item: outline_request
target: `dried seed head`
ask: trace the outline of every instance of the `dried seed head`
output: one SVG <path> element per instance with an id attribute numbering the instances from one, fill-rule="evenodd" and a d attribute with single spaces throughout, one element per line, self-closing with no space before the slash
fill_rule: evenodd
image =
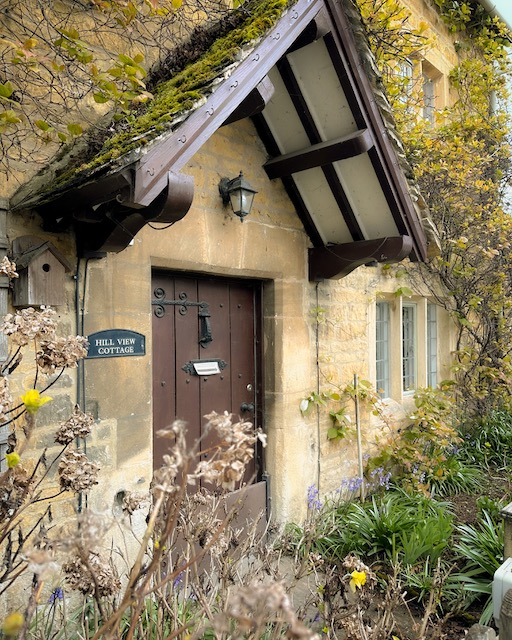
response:
<path id="1" fill-rule="evenodd" d="M 12 261 L 6 256 L 0 261 L 0 274 L 9 277 L 10 279 L 14 279 L 20 277 L 16 270 L 16 264 Z"/>
<path id="2" fill-rule="evenodd" d="M 71 490 L 76 492 L 85 491 L 94 485 L 98 484 L 97 475 L 99 470 L 98 466 L 90 461 L 84 453 L 76 451 L 66 451 L 63 455 L 59 464 L 58 471 L 61 487 L 66 490 Z"/>
<path id="3" fill-rule="evenodd" d="M 55 437 L 55 442 L 64 445 L 71 443 L 76 438 L 85 438 L 90 434 L 92 425 L 94 420 L 92 416 L 81 411 L 78 405 L 75 405 L 74 412 L 68 420 L 60 425 Z"/>
<path id="4" fill-rule="evenodd" d="M 225 612 L 217 617 L 215 624 L 215 631 L 220 632 L 233 627 L 228 623 L 234 620 L 240 632 L 253 634 L 257 637 L 262 636 L 268 629 L 268 623 L 287 626 L 286 637 L 299 640 L 318 640 L 318 636 L 309 629 L 297 618 L 283 584 L 276 582 L 269 583 L 256 583 L 237 589 L 236 593 L 231 593 L 227 603 Z"/>
<path id="5" fill-rule="evenodd" d="M 23 557 L 28 564 L 28 568 L 29 572 L 38 575 L 41 580 L 46 580 L 49 576 L 58 574 L 60 568 L 55 559 L 54 553 L 48 549 L 34 548 L 24 552 Z"/>
<path id="6" fill-rule="evenodd" d="M 0 377 L 0 423 L 4 422 L 8 419 L 8 415 L 11 410 L 12 406 L 12 397 L 9 390 L 9 384 L 7 378 L 4 377 Z"/>
<path id="7" fill-rule="evenodd" d="M 18 311 L 14 314 L 7 314 L 3 322 L 0 326 L 0 331 L 11 338 L 12 342 L 20 346 L 26 345 L 31 341 L 35 339 L 42 339 L 55 336 L 56 327 L 56 312 L 51 308 L 42 306 L 39 311 L 31 307 Z"/>
<path id="8" fill-rule="evenodd" d="M 63 367 L 74 368 L 77 366 L 77 362 L 82 359 L 87 355 L 88 341 L 83 336 L 69 336 L 65 338 L 59 337 L 52 337 L 48 339 L 41 340 L 39 349 L 36 354 L 36 361 L 39 368 L 45 373 L 50 374 Z"/>
<path id="9" fill-rule="evenodd" d="M 4 522 L 14 514 L 24 502 L 31 485 L 31 481 L 30 476 L 21 465 L 17 465 L 0 475 L 0 522 Z"/>
<path id="10" fill-rule="evenodd" d="M 265 435 L 254 430 L 252 424 L 248 422 L 233 422 L 232 415 L 227 412 L 220 414 L 214 412 L 204 417 L 208 419 L 206 427 L 207 432 L 215 429 L 220 439 L 220 444 L 212 450 L 207 460 L 202 460 L 197 463 L 194 473 L 188 475 L 188 482 L 193 483 L 200 478 L 216 484 L 223 489 L 230 491 L 235 489 L 236 484 L 242 480 L 246 466 L 254 456 L 255 444 L 259 439 L 265 447 L 266 441 Z"/>
<path id="11" fill-rule="evenodd" d="M 121 584 L 117 574 L 111 562 L 104 560 L 97 554 L 93 552 L 89 552 L 88 556 L 84 559 L 77 557 L 73 558 L 63 565 L 66 581 L 71 589 L 78 591 L 86 595 L 94 595 L 98 597 L 108 597 L 116 595 L 120 591 Z"/>
<path id="12" fill-rule="evenodd" d="M 148 495 L 134 492 L 129 492 L 123 497 L 122 508 L 123 512 L 127 513 L 131 516 L 137 509 L 141 508 L 142 504 L 148 501 Z"/>

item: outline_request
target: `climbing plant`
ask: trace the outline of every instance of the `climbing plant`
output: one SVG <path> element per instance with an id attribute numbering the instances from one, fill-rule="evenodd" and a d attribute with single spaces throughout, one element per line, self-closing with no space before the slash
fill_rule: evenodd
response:
<path id="1" fill-rule="evenodd" d="M 404 91 L 403 79 L 393 72 L 402 56 L 420 60 L 428 47 L 436 44 L 422 24 L 414 28 L 404 12 L 397 19 L 397 5 L 393 0 L 376 3 L 359 0 L 360 9 L 372 35 L 376 30 L 380 36 L 371 35 L 370 41 L 385 83 L 414 179 L 427 203 L 430 214 L 439 234 L 439 253 L 427 263 L 408 270 L 411 279 L 420 278 L 428 284 L 435 283 L 432 292 L 451 314 L 457 326 L 454 368 L 459 405 L 467 414 L 480 415 L 497 406 L 509 405 L 512 380 L 512 254 L 511 231 L 512 219 L 507 211 L 507 188 L 511 174 L 510 137 L 510 120 L 506 110 L 508 61 L 506 46 L 510 36 L 503 24 L 483 11 L 478 3 L 436 0 L 437 8 L 449 31 L 453 34 L 459 62 L 450 73 L 450 89 L 453 93 L 451 106 L 437 112 L 434 123 L 422 119 L 417 105 L 421 98 L 421 87 L 410 86 Z M 443 294 L 439 295 L 438 282 L 442 285 Z"/>
<path id="2" fill-rule="evenodd" d="M 192 31 L 207 20 L 212 21 L 227 15 L 232 10 L 220 0 L 91 0 L 64 2 L 41 0 L 8 0 L 0 5 L 0 168 L 8 170 L 29 157 L 31 162 L 46 163 L 59 148 L 75 139 L 93 125 L 100 130 L 108 126 L 113 118 L 152 99 L 153 95 L 148 83 L 148 71 L 162 64 L 170 50 L 189 37 Z"/>

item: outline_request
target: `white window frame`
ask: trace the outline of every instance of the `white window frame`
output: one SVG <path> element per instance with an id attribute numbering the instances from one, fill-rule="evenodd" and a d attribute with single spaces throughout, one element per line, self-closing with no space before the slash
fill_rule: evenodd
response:
<path id="1" fill-rule="evenodd" d="M 401 361 L 402 383 L 402 392 L 405 394 L 413 393 L 418 386 L 418 332 L 417 321 L 418 313 L 416 303 L 408 302 L 403 302 L 401 310 Z"/>
<path id="2" fill-rule="evenodd" d="M 372 352 L 375 389 L 381 398 L 390 398 L 400 402 L 414 395 L 417 389 L 429 386 L 435 389 L 440 379 L 440 369 L 443 365 L 440 359 L 440 348 L 449 353 L 449 335 L 439 332 L 448 330 L 446 317 L 442 323 L 438 305 L 424 297 L 414 296 L 410 299 L 393 299 L 390 294 L 388 299 L 376 300 L 374 310 L 374 334 Z"/>
<path id="3" fill-rule="evenodd" d="M 429 302 L 427 304 L 427 354 L 426 352 L 427 385 L 432 388 L 436 387 L 438 383 L 438 367 L 439 363 L 438 354 L 438 333 L 437 304 Z"/>
<path id="4" fill-rule="evenodd" d="M 422 91 L 423 95 L 422 117 L 431 124 L 435 124 L 435 81 L 424 72 L 423 77 Z"/>
<path id="5" fill-rule="evenodd" d="M 390 397 L 391 390 L 390 383 L 390 303 L 380 301 L 376 303 L 376 356 L 375 360 L 376 366 L 376 386 L 377 392 L 382 398 Z"/>

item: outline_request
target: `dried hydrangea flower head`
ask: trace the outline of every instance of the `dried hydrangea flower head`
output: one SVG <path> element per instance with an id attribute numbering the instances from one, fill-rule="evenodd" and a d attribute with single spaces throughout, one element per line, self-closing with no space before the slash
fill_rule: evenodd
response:
<path id="1" fill-rule="evenodd" d="M 194 472 L 188 476 L 189 483 L 193 483 L 200 478 L 213 483 L 225 490 L 231 491 L 235 489 L 236 483 L 242 480 L 247 463 L 254 457 L 255 442 L 259 441 L 266 447 L 266 435 L 254 430 L 253 425 L 248 422 L 233 422 L 232 415 L 227 412 L 220 414 L 213 412 L 206 416 L 209 422 L 206 426 L 207 431 L 212 430 L 216 431 L 221 441 L 220 445 L 212 450 L 208 460 L 202 460 L 198 463 Z"/>
<path id="2" fill-rule="evenodd" d="M 58 471 L 61 489 L 75 491 L 76 493 L 87 490 L 98 483 L 97 475 L 99 470 L 98 466 L 90 461 L 84 453 L 74 450 L 68 450 L 63 455 L 59 464 Z"/>
<path id="3" fill-rule="evenodd" d="M 0 376 L 0 424 L 4 422 L 9 419 L 8 416 L 12 408 L 13 399 L 10 393 L 9 388 L 9 383 L 7 377 Z"/>
<path id="4" fill-rule="evenodd" d="M 86 595 L 94 595 L 97 597 L 108 597 L 115 596 L 121 588 L 121 584 L 116 572 L 111 562 L 103 559 L 96 553 L 90 551 L 85 561 L 80 557 L 73 558 L 63 565 L 66 581 L 71 589 L 78 591 Z"/>
<path id="5" fill-rule="evenodd" d="M 70 418 L 60 425 L 55 437 L 55 442 L 64 445 L 71 443 L 76 438 L 80 438 L 85 439 L 91 432 L 91 428 L 94 420 L 92 416 L 81 411 L 79 406 L 75 405 L 74 411 Z"/>
<path id="6" fill-rule="evenodd" d="M 60 567 L 55 558 L 55 552 L 50 548 L 42 548 L 34 547 L 24 551 L 23 556 L 24 561 L 27 562 L 29 572 L 37 575 L 41 579 L 45 579 L 54 575 L 59 575 Z"/>
<path id="7" fill-rule="evenodd" d="M 159 430 L 156 435 L 161 438 L 166 438 L 174 441 L 174 445 L 170 448 L 169 453 L 164 455 L 162 459 L 163 463 L 160 468 L 154 471 L 151 489 L 155 497 L 163 493 L 173 493 L 178 490 L 177 481 L 189 457 L 186 440 L 186 426 L 184 422 L 180 420 L 176 420 L 166 429 Z"/>
<path id="8" fill-rule="evenodd" d="M 13 343 L 19 346 L 24 346 L 36 339 L 40 340 L 46 337 L 51 337 L 55 336 L 57 326 L 56 322 L 57 314 L 54 310 L 49 307 L 42 306 L 38 311 L 31 307 L 17 311 L 15 314 L 7 314 L 2 324 L 0 324 L 0 331 L 9 337 Z"/>
<path id="9" fill-rule="evenodd" d="M 247 637 L 242 634 L 250 634 L 254 637 L 262 637 L 268 629 L 269 622 L 287 627 L 285 637 L 295 639 L 318 640 L 319 636 L 305 626 L 298 618 L 293 608 L 289 597 L 283 584 L 279 582 L 271 582 L 269 583 L 254 583 L 238 589 L 230 594 L 224 613 L 219 615 L 215 622 L 215 630 L 219 635 L 232 629 L 231 621 L 235 621 L 238 632 L 238 637 Z"/>
<path id="10" fill-rule="evenodd" d="M 145 494 L 138 492 L 129 492 L 124 495 L 122 503 L 122 508 L 123 512 L 131 516 L 136 510 L 141 509 L 143 505 L 149 502 L 149 498 L 147 494 Z"/>
<path id="11" fill-rule="evenodd" d="M 31 484 L 31 475 L 20 465 L 15 465 L 6 472 L 0 474 L 0 523 L 5 524 L 8 520 L 23 504 L 30 490 Z"/>
<path id="12" fill-rule="evenodd" d="M 11 279 L 14 279 L 20 277 L 16 270 L 16 266 L 15 262 L 11 261 L 6 255 L 0 262 L 0 275 L 6 276 Z"/>
<path id="13" fill-rule="evenodd" d="M 90 508 L 88 508 L 76 514 L 76 519 L 65 523 L 60 529 L 58 537 L 58 547 L 74 557 L 82 555 L 89 550 L 97 548 L 100 544 L 104 545 L 104 539 L 110 531 L 113 524 L 112 517 L 106 513 L 94 511 Z"/>
<path id="14" fill-rule="evenodd" d="M 87 339 L 81 336 L 70 336 L 66 337 L 53 337 L 41 340 L 36 355 L 36 362 L 41 371 L 48 374 L 52 374 L 56 370 L 64 367 L 71 368 L 75 368 L 79 360 L 85 358 L 87 354 L 88 344 Z"/>

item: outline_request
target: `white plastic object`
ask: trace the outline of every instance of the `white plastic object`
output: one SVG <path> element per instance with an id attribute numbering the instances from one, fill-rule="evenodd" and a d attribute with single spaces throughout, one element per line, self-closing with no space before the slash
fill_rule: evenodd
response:
<path id="1" fill-rule="evenodd" d="M 503 599 L 508 590 L 512 588 L 512 557 L 506 559 L 504 563 L 497 569 L 494 575 L 492 586 L 493 613 L 496 624 L 499 627 L 500 612 Z"/>

